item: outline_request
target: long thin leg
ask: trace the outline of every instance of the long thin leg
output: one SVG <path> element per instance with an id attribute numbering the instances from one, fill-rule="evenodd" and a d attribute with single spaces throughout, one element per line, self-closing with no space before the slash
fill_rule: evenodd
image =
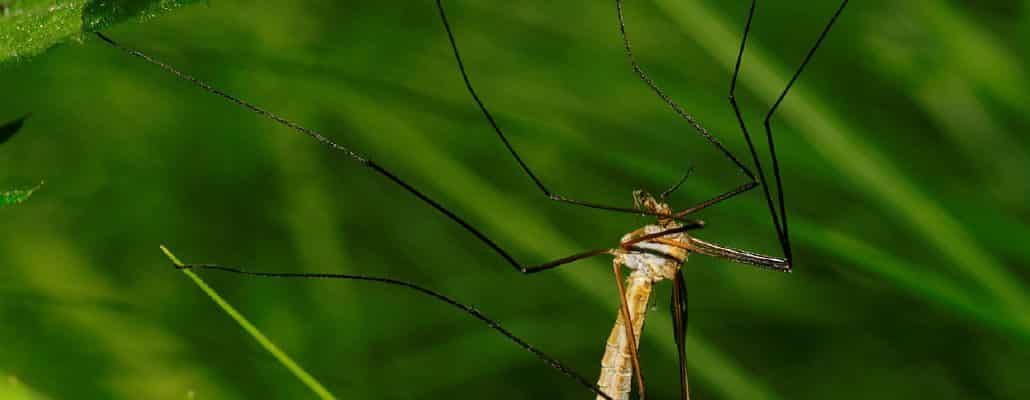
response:
<path id="1" fill-rule="evenodd" d="M 782 223 L 782 236 L 785 258 L 790 262 L 792 258 L 784 195 L 778 159 L 776 156 L 772 130 L 770 121 L 784 99 L 814 55 L 847 5 L 850 0 L 843 0 L 818 37 L 816 41 L 775 102 L 770 108 L 764 119 L 763 123 L 772 160 L 773 172 L 776 181 L 780 214 Z"/>
<path id="2" fill-rule="evenodd" d="M 722 202 L 732 197 L 752 189 L 758 185 L 758 183 L 753 181 L 741 185 L 731 190 L 689 207 L 681 211 L 674 213 L 674 217 L 682 217 L 702 210 L 708 207 Z"/>
<path id="3" fill-rule="evenodd" d="M 621 250 L 650 253 L 660 256 L 672 257 L 666 254 L 648 249 L 635 246 L 638 242 L 651 241 L 686 250 L 690 252 L 703 254 L 708 256 L 717 257 L 748 265 L 785 272 L 791 272 L 791 266 L 788 260 L 749 251 L 727 247 L 705 241 L 692 236 L 687 238 L 686 242 L 667 238 L 664 236 L 685 232 L 703 227 L 703 222 L 693 226 L 689 225 L 668 229 L 654 233 L 637 236 L 644 228 L 638 229 L 629 234 L 633 238 L 619 244 Z"/>
<path id="4" fill-rule="evenodd" d="M 633 70 L 641 80 L 666 104 L 678 115 L 692 126 L 696 132 L 723 154 L 730 161 L 748 178 L 748 182 L 728 191 L 675 214 L 677 216 L 685 215 L 718 203 L 754 188 L 757 184 L 755 176 L 748 167 L 735 156 L 695 118 L 669 96 L 651 79 L 635 58 L 630 40 L 626 31 L 622 0 L 616 0 L 619 33 L 622 39 L 626 55 Z"/>
<path id="5" fill-rule="evenodd" d="M 687 294 L 685 281 L 683 275 L 682 269 L 676 271 L 674 278 L 674 283 L 670 309 L 673 321 L 674 339 L 676 344 L 681 388 L 681 400 L 689 400 L 689 386 L 687 374 L 686 347 L 685 343 L 687 324 Z"/>
<path id="6" fill-rule="evenodd" d="M 445 295 L 412 283 L 391 278 L 345 274 L 252 272 L 237 268 L 211 264 L 174 264 L 177 269 L 213 270 L 237 274 L 261 277 L 285 278 L 324 279 L 335 279 L 365 281 L 403 287 L 433 298 L 460 310 L 483 322 L 492 329 L 500 333 L 519 346 L 533 354 L 550 366 L 598 395 L 610 400 L 609 396 L 601 391 L 600 388 L 559 361 L 533 346 L 503 327 L 496 321 L 483 314 L 476 308 L 457 301 Z"/>
<path id="7" fill-rule="evenodd" d="M 789 261 L 791 251 L 778 215 L 771 196 L 765 173 L 748 129 L 738 105 L 735 95 L 736 84 L 739 74 L 745 47 L 752 23 L 757 0 L 752 0 L 749 7 L 748 13 L 744 27 L 741 41 L 735 62 L 734 70 L 730 85 L 729 100 L 748 147 L 750 154 L 758 172 L 758 178 L 761 183 L 762 189 L 777 236 L 786 257 Z"/>
<path id="8" fill-rule="evenodd" d="M 702 254 L 752 266 L 784 272 L 791 272 L 791 266 L 785 259 L 766 255 L 749 251 L 731 248 L 704 241 L 695 237 L 691 237 L 685 242 L 663 238 L 655 238 L 650 240 L 670 246 L 684 249 L 690 252 Z"/>
<path id="9" fill-rule="evenodd" d="M 750 170 L 731 153 L 728 149 L 681 106 L 665 93 L 646 73 L 636 60 L 632 50 L 632 46 L 625 28 L 625 20 L 623 11 L 622 0 L 616 0 L 617 11 L 619 27 L 619 31 L 623 41 L 625 52 L 633 70 L 643 82 L 682 118 L 690 124 L 703 138 L 714 146 L 725 155 L 725 157 L 734 163 L 745 175 L 754 180 L 754 177 Z"/>
<path id="10" fill-rule="evenodd" d="M 177 77 L 240 106 L 300 133 L 310 137 L 333 150 L 339 151 L 392 182 L 459 225 L 489 247 L 508 262 L 513 268 L 522 273 L 528 274 L 547 270 L 595 255 L 604 254 L 607 250 L 595 250 L 537 265 L 527 265 L 518 261 L 507 251 L 481 231 L 473 226 L 453 212 L 364 155 L 336 142 L 319 132 L 301 125 L 214 87 L 209 84 L 145 54 L 137 50 L 121 45 L 100 32 L 96 32 L 97 36 L 105 42 L 118 49 L 131 55 L 142 59 L 171 73 Z M 636 214 L 646 214 L 641 210 L 636 210 Z"/>
<path id="11" fill-rule="evenodd" d="M 631 248 L 636 244 L 641 242 L 648 241 L 674 234 L 702 228 L 705 224 L 699 221 L 699 224 L 680 226 L 682 227 L 673 228 L 650 234 L 642 235 L 621 243 L 620 245 L 622 249 L 627 250 Z M 632 235 L 641 232 L 643 228 L 633 231 Z"/>
<path id="12" fill-rule="evenodd" d="M 591 202 L 572 199 L 553 192 L 535 174 L 510 143 L 503 131 L 475 90 L 471 82 L 459 51 L 457 43 L 441 0 L 437 0 L 436 4 L 444 27 L 446 32 L 460 73 L 467 90 L 505 147 L 521 168 L 544 196 L 551 200 L 596 209 L 635 214 L 645 214 L 659 216 L 663 215 L 644 210 L 640 210 L 635 208 L 605 205 Z"/>
<path id="13" fill-rule="evenodd" d="M 540 272 L 555 268 L 567 264 L 580 260 L 600 255 L 611 253 L 611 249 L 598 249 L 576 254 L 550 262 L 530 267 L 526 267 L 524 272 L 528 274 Z"/>
<path id="14" fill-rule="evenodd" d="M 689 114 L 654 83 L 635 60 L 626 31 L 621 0 L 616 0 L 619 28 L 627 55 L 634 70 L 643 82 L 649 86 L 658 96 L 684 119 L 693 126 L 697 132 L 718 149 L 746 175 L 750 182 L 679 212 L 674 215 L 681 217 L 719 203 L 737 195 L 752 189 L 760 183 L 763 187 L 764 194 L 787 264 L 791 264 L 792 256 L 781 176 L 773 142 L 770 124 L 770 119 L 822 42 L 848 2 L 844 0 L 827 24 L 815 44 L 809 51 L 804 60 L 767 114 L 764 123 L 773 165 L 773 172 L 777 187 L 778 209 L 774 205 L 764 172 L 751 137 L 744 122 L 735 97 L 735 90 L 745 46 L 756 6 L 756 0 L 751 1 L 731 81 L 729 99 L 759 174 L 755 175 Z"/>
<path id="15" fill-rule="evenodd" d="M 626 291 L 622 281 L 621 266 L 618 262 L 613 262 L 613 270 L 619 293 L 620 303 L 620 311 L 625 322 L 624 327 L 629 347 L 634 372 L 636 376 L 639 389 L 639 400 L 646 400 L 644 380 L 640 366 L 636 337 L 633 331 L 635 326 L 627 304 Z"/>

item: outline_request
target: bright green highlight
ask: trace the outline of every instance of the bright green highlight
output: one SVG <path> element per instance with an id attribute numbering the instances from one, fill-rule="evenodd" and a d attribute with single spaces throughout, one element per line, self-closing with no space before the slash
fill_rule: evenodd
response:
<path id="1" fill-rule="evenodd" d="M 30 388 L 26 386 L 15 377 L 13 376 L 0 376 L 0 400 L 44 400 L 48 398 L 37 393 Z"/>
<path id="2" fill-rule="evenodd" d="M 2 192 L 0 192 L 0 208 L 24 202 L 26 200 L 33 195 L 33 193 L 42 187 L 43 183 L 42 181 L 39 185 L 29 189 L 19 189 Z"/>
<path id="3" fill-rule="evenodd" d="M 62 1 L 28 0 L 13 2 L 5 6 L 0 17 L 0 63 L 22 59 L 40 54 L 55 45 L 70 40 L 78 40 L 83 33 L 98 31 L 128 20 L 143 22 L 192 2 L 194 0 L 132 0 L 110 1 L 86 1 L 82 0 Z"/>
<path id="4" fill-rule="evenodd" d="M 240 313 L 175 256 L 168 248 L 162 245 L 160 249 L 165 255 L 191 279 L 221 308 L 232 318 L 263 347 L 321 399 L 336 399 L 333 395 L 318 381 L 269 339 L 256 327 L 252 324 Z"/>

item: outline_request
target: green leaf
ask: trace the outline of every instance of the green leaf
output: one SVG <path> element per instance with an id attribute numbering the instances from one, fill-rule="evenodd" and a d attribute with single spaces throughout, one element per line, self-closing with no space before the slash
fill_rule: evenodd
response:
<path id="1" fill-rule="evenodd" d="M 24 190 L 12 190 L 4 192 L 0 192 L 0 208 L 20 203 L 26 200 L 37 190 L 43 185 L 43 181 L 40 184 L 30 189 Z"/>
<path id="2" fill-rule="evenodd" d="M 25 120 L 30 116 L 26 115 L 19 118 L 1 125 L 0 126 L 0 144 L 2 144 L 9 140 L 16 133 L 21 129 L 23 125 Z"/>
<path id="3" fill-rule="evenodd" d="M 164 13 L 177 9 L 196 0 L 28 0 L 20 1 L 16 0 L 0 7 L 0 64 L 40 54 L 55 45 L 71 39 L 79 39 L 82 33 L 95 32 L 125 21 L 144 22 Z"/>

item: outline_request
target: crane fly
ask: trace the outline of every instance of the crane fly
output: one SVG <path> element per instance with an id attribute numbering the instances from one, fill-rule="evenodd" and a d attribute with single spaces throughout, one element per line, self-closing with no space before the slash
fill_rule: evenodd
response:
<path id="1" fill-rule="evenodd" d="M 647 397 L 637 349 L 653 284 L 665 280 L 673 281 L 671 309 L 679 369 L 681 399 L 689 398 L 686 362 L 687 292 L 682 267 L 691 253 L 726 259 L 730 261 L 783 272 L 791 271 L 793 261 L 782 180 L 770 123 L 775 113 L 847 5 L 848 0 L 841 2 L 765 116 L 763 125 L 771 161 L 771 173 L 776 190 L 774 194 L 735 96 L 737 80 L 758 0 L 751 0 L 744 24 L 729 89 L 729 101 L 750 153 L 755 173 L 696 119 L 662 90 L 635 59 L 626 26 L 622 1 L 616 0 L 617 27 L 630 66 L 639 79 L 698 134 L 740 170 L 747 181 L 718 195 L 678 211 L 671 209 L 666 199 L 683 184 L 691 170 L 676 184 L 656 197 L 641 190 L 633 191 L 634 207 L 611 205 L 569 198 L 551 190 L 521 157 L 474 88 L 460 53 L 455 34 L 441 0 L 436 0 L 436 7 L 462 80 L 469 94 L 514 161 L 543 196 L 552 201 L 606 211 L 653 216 L 657 221 L 624 235 L 615 247 L 586 251 L 540 264 L 526 264 L 513 257 L 506 248 L 448 208 L 363 154 L 335 141 L 328 136 L 219 89 L 174 67 L 135 49 L 122 45 L 100 32 L 96 33 L 100 39 L 114 47 L 154 65 L 206 91 L 307 136 L 355 160 L 460 226 L 493 251 L 520 274 L 532 274 L 549 270 L 595 256 L 611 255 L 620 301 L 615 324 L 608 337 L 600 375 L 596 385 L 558 360 L 537 349 L 473 307 L 416 284 L 386 277 L 344 274 L 256 272 L 213 264 L 178 265 L 179 268 L 208 269 L 262 277 L 343 279 L 375 282 L 410 289 L 459 309 L 480 320 L 541 360 L 594 393 L 598 399 L 628 399 L 635 375 L 640 399 Z M 698 212 L 749 191 L 760 186 L 783 256 L 779 257 L 734 248 L 702 240 L 688 232 L 704 228 L 704 221 L 687 218 Z M 621 267 L 632 270 L 623 283 Z"/>

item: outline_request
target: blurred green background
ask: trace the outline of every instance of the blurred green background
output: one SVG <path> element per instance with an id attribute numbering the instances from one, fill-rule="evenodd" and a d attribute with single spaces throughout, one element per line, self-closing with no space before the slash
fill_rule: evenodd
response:
<path id="1" fill-rule="evenodd" d="M 0 211 L 0 375 L 50 398 L 306 398 L 312 395 L 163 257 L 157 246 L 165 243 L 187 262 L 213 262 L 266 271 L 361 273 L 410 280 L 469 303 L 593 381 L 618 302 L 608 260 L 599 258 L 544 274 L 521 276 L 470 234 L 356 162 L 88 37 L 0 69 L 0 121 L 33 112 L 22 133 L 0 148 L 0 188 L 47 184 L 26 203 Z M 1022 2 L 890 1 L 853 1 L 775 120 L 796 253 L 795 274 L 776 274 L 699 256 L 688 262 L 690 375 L 695 399 L 949 399 L 1030 397 L 1030 246 L 1029 76 L 1030 14 Z M 506 153 L 463 88 L 433 2 L 350 3 L 218 1 L 187 7 L 148 23 L 118 26 L 107 33 L 219 87 L 325 133 L 372 158 L 483 229 L 527 264 L 590 248 L 608 246 L 649 219 L 566 206 L 545 200 Z M 697 172 L 671 202 L 688 205 L 742 183 L 738 172 L 634 78 L 623 55 L 612 2 L 446 3 L 472 79 L 515 145 L 547 184 L 566 196 L 629 206 L 634 187 L 659 192 L 694 164 Z M 205 272 L 207 281 L 340 398 L 593 398 L 587 391 L 467 315 L 402 289 L 358 282 L 259 280 Z M 626 4 L 627 22 L 639 59 L 661 85 L 740 156 L 746 149 L 725 96 L 747 2 L 661 0 Z M 831 2 L 760 2 L 738 94 L 753 129 L 836 5 Z M 756 191 L 705 212 L 703 238 L 741 248 L 778 252 L 761 195 Z M 669 286 L 660 285 L 643 340 L 642 360 L 651 399 L 675 398 L 678 385 L 668 308 Z"/>

